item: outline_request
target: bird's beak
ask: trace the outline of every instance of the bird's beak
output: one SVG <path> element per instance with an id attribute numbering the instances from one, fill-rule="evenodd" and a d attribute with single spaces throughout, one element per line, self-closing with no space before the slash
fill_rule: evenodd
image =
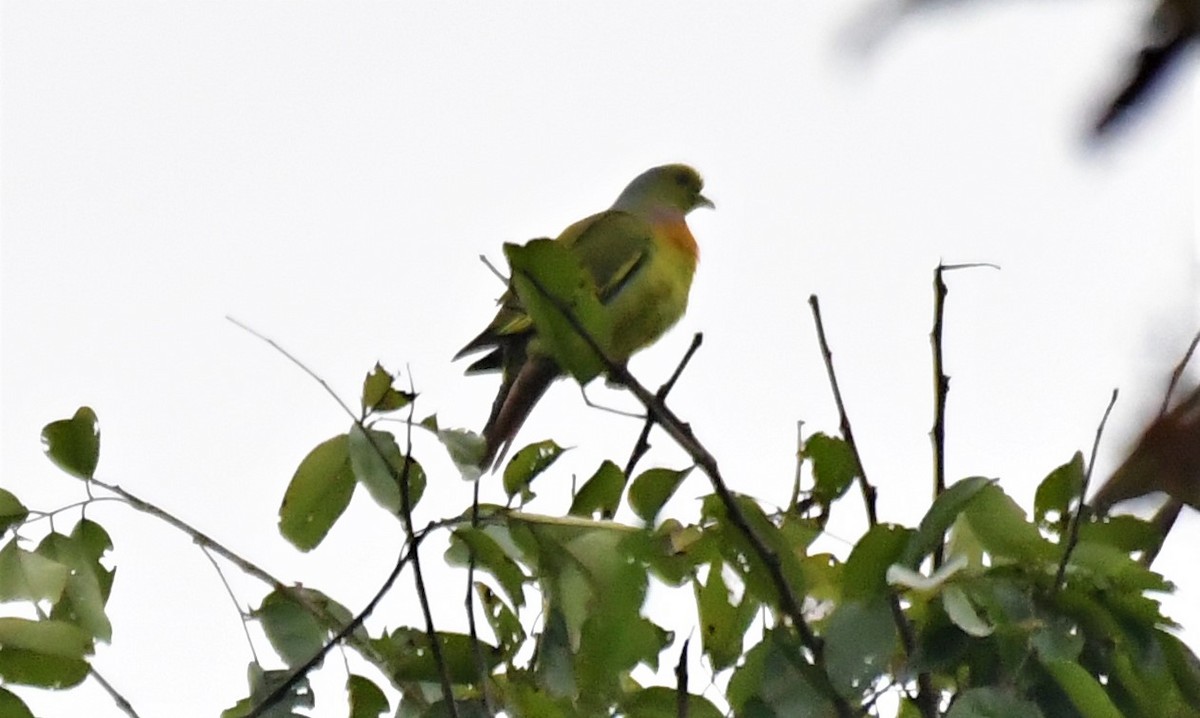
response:
<path id="1" fill-rule="evenodd" d="M 697 195 L 695 207 L 706 207 L 711 209 L 715 209 L 715 204 L 711 200 L 706 197 L 702 195 Z"/>

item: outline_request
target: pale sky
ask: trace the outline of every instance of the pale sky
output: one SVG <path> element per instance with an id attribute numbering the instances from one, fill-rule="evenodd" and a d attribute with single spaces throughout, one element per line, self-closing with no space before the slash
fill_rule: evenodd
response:
<path id="1" fill-rule="evenodd" d="M 845 398 L 884 520 L 916 524 L 929 498 L 931 272 L 938 261 L 996 263 L 1003 268 L 951 274 L 945 351 L 952 382 L 948 419 L 948 477 L 993 476 L 1027 509 L 1038 479 L 1089 446 L 1112 387 L 1122 390 L 1096 470 L 1107 473 L 1158 400 L 1167 373 L 1200 323 L 1197 275 L 1197 73 L 1194 58 L 1111 143 L 1089 149 L 1084 132 L 1136 49 L 1144 2 L 970 3 L 908 17 L 867 51 L 853 47 L 876 3 L 815 0 L 808 2 L 517 3 L 3 2 L 0 483 L 40 511 L 82 500 L 83 485 L 56 470 L 41 454 L 40 427 L 90 404 L 104 429 L 99 476 L 162 506 L 283 578 L 323 589 L 357 612 L 384 578 L 397 553 L 401 531 L 360 493 L 325 545 L 307 556 L 293 551 L 276 532 L 277 505 L 296 465 L 310 448 L 349 425 L 318 385 L 224 318 L 231 314 L 283 344 L 352 402 L 374 361 L 413 373 L 421 415 L 436 412 L 443 425 L 480 428 L 497 379 L 467 377 L 448 358 L 489 319 L 501 286 L 476 256 L 502 261 L 501 243 L 549 235 L 610 203 L 633 176 L 656 163 L 686 161 L 702 171 L 717 208 L 690 217 L 702 254 L 688 315 L 673 332 L 631 364 L 650 387 L 663 382 L 697 330 L 706 341 L 670 400 L 715 455 L 733 488 L 782 504 L 791 492 L 797 419 L 810 431 L 838 429 L 806 301 L 819 293 Z M 114 644 L 100 647 L 95 665 L 143 715 L 212 716 L 244 695 L 248 650 L 238 616 L 212 566 L 183 534 L 111 501 L 88 509 L 115 540 Z M 641 424 L 587 408 L 566 382 L 551 390 L 517 441 L 549 438 L 574 446 L 544 483 L 540 513 L 563 513 L 571 474 L 587 477 L 602 457 L 627 457 Z M 1186 511 L 1157 565 L 1181 587 L 1167 607 L 1200 649 L 1200 580 L 1190 568 L 1200 520 Z M 437 445 L 422 436 L 415 452 L 432 477 L 417 523 L 460 512 L 470 496 Z M 16 688 L 39 715 L 120 715 L 95 683 L 58 695 Z M 368 624 L 373 631 L 419 621 L 408 575 Z M 335 659 L 315 679 L 318 717 L 344 715 L 343 665 Z M 460 628 L 463 576 L 443 572 L 439 627 Z M 833 547 L 861 532 L 862 511 L 849 500 L 831 526 Z M 685 455 L 660 434 L 644 465 L 686 466 Z M 670 507 L 686 518 L 708 486 L 696 472 Z M 239 602 L 256 606 L 264 588 L 228 569 Z M 656 596 L 655 615 L 685 638 L 691 628 Z M 596 388 L 595 398 L 632 410 L 633 399 Z M 79 516 L 72 510 L 54 521 L 65 532 Z"/>

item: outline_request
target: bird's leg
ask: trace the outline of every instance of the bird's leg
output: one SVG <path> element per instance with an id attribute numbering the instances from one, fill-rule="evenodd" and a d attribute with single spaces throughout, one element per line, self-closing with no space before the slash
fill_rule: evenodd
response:
<path id="1" fill-rule="evenodd" d="M 588 407 L 601 410 L 622 416 L 639 419 L 646 419 L 645 415 L 640 413 L 630 412 L 594 403 L 588 398 L 585 387 L 581 385 L 580 388 L 582 397 L 585 403 Z"/>

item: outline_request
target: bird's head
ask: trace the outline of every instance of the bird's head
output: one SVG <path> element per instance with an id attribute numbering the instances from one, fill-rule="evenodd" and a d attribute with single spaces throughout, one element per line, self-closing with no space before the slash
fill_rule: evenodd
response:
<path id="1" fill-rule="evenodd" d="M 688 165 L 680 164 L 671 164 L 652 168 L 644 172 L 632 181 L 621 194 L 613 206 L 614 209 L 637 212 L 665 206 L 677 209 L 685 214 L 698 207 L 714 208 L 714 204 L 702 194 L 703 180 L 697 171 Z"/>

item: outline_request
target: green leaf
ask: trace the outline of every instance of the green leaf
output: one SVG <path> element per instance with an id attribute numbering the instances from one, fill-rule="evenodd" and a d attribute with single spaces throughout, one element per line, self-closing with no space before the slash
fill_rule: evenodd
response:
<path id="1" fill-rule="evenodd" d="M 1103 687 L 1088 671 L 1075 661 L 1050 658 L 1039 656 L 1041 664 L 1067 696 L 1071 703 L 1081 715 L 1090 718 L 1123 718 L 1123 714 L 1111 700 Z"/>
<path id="2" fill-rule="evenodd" d="M 350 674 L 348 678 L 346 688 L 349 695 L 350 711 L 350 718 L 376 718 L 383 713 L 389 710 L 389 703 L 384 693 L 375 683 L 360 675 Z"/>
<path id="3" fill-rule="evenodd" d="M 946 586 L 941 595 L 943 606 L 947 615 L 954 624 L 968 635 L 978 638 L 986 637 L 993 633 L 994 627 L 976 609 L 967 595 L 959 586 Z"/>
<path id="4" fill-rule="evenodd" d="M 823 636 L 826 648 L 825 656 L 831 681 L 843 696 L 854 699 L 871 689 L 876 679 L 887 671 L 891 659 L 898 649 L 898 638 L 894 620 L 888 600 L 882 596 L 875 596 L 865 601 L 850 600 L 840 603 L 828 619 Z"/>
<path id="5" fill-rule="evenodd" d="M 1183 698 L 1193 706 L 1200 705 L 1200 661 L 1187 645 L 1182 642 L 1179 638 L 1164 631 L 1158 631 L 1157 638 L 1165 657 L 1169 670 L 1177 685 Z"/>
<path id="6" fill-rule="evenodd" d="M 446 449 L 452 461 L 460 472 L 464 480 L 471 481 L 477 480 L 481 473 L 479 465 L 486 451 L 486 445 L 482 437 L 475 433 L 464 429 L 453 429 L 437 430 L 435 417 L 429 417 L 434 419 L 434 429 L 439 440 Z"/>
<path id="7" fill-rule="evenodd" d="M 440 672 L 437 664 L 434 660 L 428 637 L 423 630 L 402 627 L 369 642 L 383 657 L 391 678 L 402 683 L 411 681 L 426 682 L 437 682 L 440 678 Z M 470 635 L 438 631 L 437 635 L 442 656 L 449 673 L 451 682 L 455 684 L 475 683 L 479 679 L 475 650 Z M 497 665 L 500 659 L 500 651 L 494 646 L 481 640 L 479 646 L 485 669 L 489 671 Z"/>
<path id="8" fill-rule="evenodd" d="M 619 504 L 627 479 L 623 471 L 609 460 L 605 460 L 592 477 L 587 480 L 575 496 L 569 511 L 569 515 L 592 517 L 598 512 L 601 518 L 610 519 L 614 516 Z"/>
<path id="9" fill-rule="evenodd" d="M 0 550 L 0 602 L 6 601 L 25 600 L 34 602 L 47 600 L 53 603 L 58 601 L 64 592 L 70 571 L 68 566 L 35 553 L 18 548 L 15 537 Z"/>
<path id="10" fill-rule="evenodd" d="M 408 459 L 406 472 L 406 458 L 399 448 L 393 435 L 387 432 L 370 429 L 364 432 L 357 424 L 348 433 L 349 457 L 355 478 L 364 485 L 377 504 L 398 517 L 401 512 L 400 480 L 406 477 L 409 483 L 410 507 L 415 509 L 426 487 L 426 475 L 416 460 Z"/>
<path id="11" fill-rule="evenodd" d="M 742 654 L 744 636 L 757 611 L 757 605 L 752 601 L 743 599 L 738 605 L 734 605 L 722 572 L 722 563 L 715 562 L 710 564 L 707 580 L 703 583 L 697 579 L 694 583 L 700 624 L 703 652 L 710 657 L 714 671 L 721 671 L 735 664 Z"/>
<path id="12" fill-rule="evenodd" d="M 654 468 L 644 472 L 634 479 L 630 486 L 628 502 L 635 513 L 647 523 L 653 523 L 662 508 L 675 492 L 692 469 L 674 470 L 662 468 Z"/>
<path id="13" fill-rule="evenodd" d="M 1082 452 L 1076 452 L 1071 461 L 1056 468 L 1040 483 L 1035 494 L 1034 515 L 1038 524 L 1062 533 L 1066 527 L 1072 501 L 1078 498 L 1082 490 L 1085 470 Z"/>
<path id="14" fill-rule="evenodd" d="M 262 703 L 277 688 L 290 678 L 291 670 L 280 670 L 264 671 L 256 662 L 248 665 L 249 696 L 240 700 L 234 707 L 227 709 L 221 713 L 221 718 L 243 718 Z M 262 718 L 306 718 L 306 714 L 297 713 L 299 709 L 312 708 L 315 700 L 307 678 L 303 678 L 291 686 L 271 707 L 261 714 Z"/>
<path id="15" fill-rule="evenodd" d="M 522 496 L 522 503 L 526 502 L 533 497 L 528 487 L 534 479 L 552 465 L 565 450 L 550 440 L 545 440 L 527 445 L 517 452 L 505 468 L 503 476 L 503 485 L 507 495 L 511 499 L 519 492 Z"/>
<path id="16" fill-rule="evenodd" d="M 519 608 L 524 605 L 523 585 L 531 580 L 516 561 L 487 533 L 479 529 L 466 527 L 455 530 L 452 534 L 451 547 L 447 553 L 448 563 L 460 565 L 466 565 L 470 557 L 474 557 L 476 568 L 492 575 L 500 584 L 511 602 Z M 467 548 L 469 551 L 457 551 L 456 542 Z"/>
<path id="17" fill-rule="evenodd" d="M 1017 695 L 1013 691 L 990 687 L 970 688 L 959 695 L 947 714 L 945 718 L 1011 718 L 1017 716 L 1024 718 L 1040 718 L 1044 715 L 1037 706 Z"/>
<path id="18" fill-rule="evenodd" d="M 80 538 L 78 529 L 69 537 L 53 531 L 39 543 L 37 554 L 67 567 L 70 571 L 62 597 L 55 602 L 49 617 L 71 623 L 87 631 L 92 637 L 108 642 L 111 638 L 111 624 L 104 610 L 107 596 L 107 588 L 111 586 L 111 576 Z"/>
<path id="19" fill-rule="evenodd" d="M 260 622 L 269 641 L 288 667 L 294 668 L 306 662 L 322 648 L 328 636 L 328 632 L 321 622 L 298 603 L 285 591 L 275 590 L 265 596 L 261 605 L 250 614 Z"/>
<path id="20" fill-rule="evenodd" d="M 320 544 L 349 504 L 355 488 L 355 476 L 350 462 L 348 438 L 345 433 L 324 441 L 315 447 L 306 455 L 297 468 L 287 488 L 279 510 L 279 529 L 284 538 L 302 551 L 308 551 Z"/>
<path id="21" fill-rule="evenodd" d="M 604 370 L 604 363 L 581 336 L 577 324 L 603 349 L 608 347 L 611 334 L 611 320 L 597 296 L 596 288 L 590 275 L 583 270 L 576 255 L 559 243 L 548 239 L 535 239 L 522 246 L 507 243 L 503 248 L 512 270 L 512 284 L 522 304 L 534 323 L 539 345 L 550 353 L 558 364 L 584 385 Z"/>
<path id="22" fill-rule="evenodd" d="M 486 618 L 500 644 L 500 650 L 505 660 L 510 660 L 524 644 L 527 635 L 515 612 L 494 592 L 486 584 L 477 581 L 474 585 Z"/>
<path id="23" fill-rule="evenodd" d="M 1035 566 L 1040 564 L 1055 563 L 1059 556 L 1059 548 L 1043 538 L 1036 526 L 1029 522 L 1021 508 L 995 484 L 990 484 L 980 490 L 973 500 L 965 508 L 962 514 L 969 524 L 971 530 L 986 551 L 995 557 Z"/>
<path id="24" fill-rule="evenodd" d="M 90 407 L 84 406 L 79 408 L 71 419 L 59 420 L 46 425 L 42 431 L 42 440 L 45 453 L 57 466 L 69 474 L 78 478 L 87 479 L 92 478 L 98 463 L 100 443 L 100 434 L 96 415 Z"/>
<path id="25" fill-rule="evenodd" d="M 845 440 L 817 432 L 808 438 L 801 452 L 801 456 L 812 461 L 815 484 L 813 495 L 823 504 L 827 504 L 844 494 L 854 479 L 861 474 L 852 449 Z"/>
<path id="26" fill-rule="evenodd" d="M 973 477 L 957 481 L 936 497 L 931 507 L 923 518 L 917 531 L 913 536 L 900 561 L 910 568 L 915 568 L 943 542 L 945 534 L 955 522 L 960 514 L 979 492 L 991 484 L 992 480 L 980 477 Z"/>
<path id="27" fill-rule="evenodd" d="M 690 718 L 722 718 L 723 713 L 704 697 L 693 694 L 686 694 L 686 713 L 681 712 L 679 708 L 680 695 L 675 689 L 662 686 L 655 686 L 634 691 L 622 701 L 620 714 L 637 718 L 677 718 L 681 715 L 686 715 Z"/>
<path id="28" fill-rule="evenodd" d="M 34 714 L 30 710 L 26 704 L 17 696 L 0 685 L 0 716 L 7 718 L 34 718 Z"/>
<path id="29" fill-rule="evenodd" d="M 837 715 L 830 700 L 814 687 L 809 678 L 818 679 L 813 665 L 806 663 L 784 628 L 767 631 L 760 643 L 749 650 L 741 664 L 734 672 L 727 691 L 730 704 L 736 716 L 772 716 L 780 718 L 795 716 L 829 717 Z"/>
<path id="30" fill-rule="evenodd" d="M 85 657 L 91 654 L 93 646 L 91 638 L 86 632 L 76 626 L 62 621 L 52 620 L 33 621 L 19 618 L 0 617 L 0 678 L 7 682 L 51 688 L 64 688 L 78 684 L 87 676 L 88 666 Z"/>
<path id="31" fill-rule="evenodd" d="M 0 487 L 0 535 L 4 534 L 10 526 L 22 524 L 28 515 L 28 510 L 15 495 Z"/>
<path id="32" fill-rule="evenodd" d="M 848 600 L 865 600 L 888 594 L 887 571 L 891 565 L 898 562 L 901 555 L 913 536 L 913 530 L 890 524 L 878 524 L 868 530 L 851 551 L 843 570 L 843 599 Z"/>
<path id="33" fill-rule="evenodd" d="M 365 413 L 384 413 L 400 409 L 410 404 L 417 397 L 413 393 L 396 389 L 394 385 L 398 378 L 385 370 L 379 362 L 372 371 L 368 373 L 363 382 L 361 403 Z"/>

